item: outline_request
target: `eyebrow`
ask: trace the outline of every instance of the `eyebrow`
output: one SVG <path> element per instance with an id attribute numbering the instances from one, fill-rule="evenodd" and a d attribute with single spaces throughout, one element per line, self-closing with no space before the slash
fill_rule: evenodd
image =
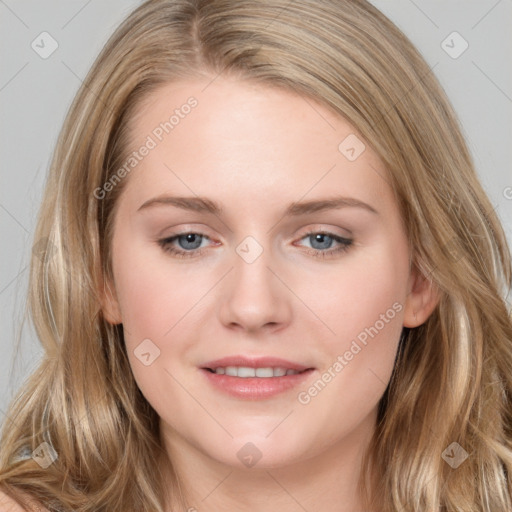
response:
<path id="1" fill-rule="evenodd" d="M 340 209 L 346 207 L 355 207 L 364 209 L 374 214 L 379 215 L 378 211 L 370 205 L 360 200 L 354 198 L 338 196 L 337 197 L 291 203 L 286 209 L 284 213 L 284 217 L 291 216 L 298 216 L 333 209 Z M 163 195 L 148 200 L 139 207 L 138 211 L 144 210 L 156 206 L 173 206 L 181 209 L 216 215 L 221 215 L 223 210 L 219 203 L 204 197 L 182 197 Z"/>

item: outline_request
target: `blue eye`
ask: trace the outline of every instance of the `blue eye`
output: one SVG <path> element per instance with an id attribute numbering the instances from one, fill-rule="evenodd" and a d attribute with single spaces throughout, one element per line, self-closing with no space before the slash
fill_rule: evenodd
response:
<path id="1" fill-rule="evenodd" d="M 200 247 L 203 237 L 202 235 L 195 233 L 189 233 L 185 234 L 179 235 L 176 238 L 179 244 L 184 249 L 196 249 Z"/>
<path id="2" fill-rule="evenodd" d="M 202 250 L 196 251 L 201 245 L 202 239 L 208 239 L 207 235 L 191 232 L 190 232 L 180 234 L 158 241 L 163 250 L 172 254 L 178 257 L 187 257 L 196 256 L 197 254 L 202 252 Z M 173 244 L 176 240 L 182 248 L 180 249 L 176 248 Z"/>
<path id="3" fill-rule="evenodd" d="M 311 246 L 307 252 L 316 257 L 327 258 L 337 255 L 342 252 L 347 251 L 352 244 L 353 240 L 345 238 L 326 232 L 311 231 L 304 236 L 301 240 L 305 239 L 309 239 Z M 338 248 L 331 249 L 333 242 L 339 244 Z"/>
<path id="4" fill-rule="evenodd" d="M 326 258 L 333 257 L 342 252 L 347 251 L 352 244 L 353 240 L 345 238 L 326 232 L 312 231 L 303 236 L 301 240 L 306 239 L 310 240 L 311 247 L 305 247 L 307 253 L 319 258 Z M 203 241 L 210 238 L 204 234 L 192 232 L 185 232 L 157 241 L 163 250 L 179 258 L 196 257 L 204 252 L 205 247 L 201 247 Z M 338 247 L 332 248 L 332 244 L 338 244 Z M 178 242 L 179 248 L 174 244 Z"/>

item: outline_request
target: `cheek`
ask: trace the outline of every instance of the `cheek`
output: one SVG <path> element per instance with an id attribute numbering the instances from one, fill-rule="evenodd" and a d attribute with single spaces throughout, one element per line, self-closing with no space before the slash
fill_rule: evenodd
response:
<path id="1" fill-rule="evenodd" d="M 187 266 L 170 262 L 167 256 L 159 249 L 155 250 L 148 241 L 141 242 L 139 247 L 136 243 L 131 244 L 130 251 L 122 251 L 123 241 L 120 236 L 118 256 L 115 267 L 116 290 L 125 329 L 130 335 L 130 342 L 135 343 L 140 339 L 149 338 L 161 341 L 200 298 L 211 284 L 207 280 L 203 282 L 191 273 L 183 269 Z"/>
<path id="2" fill-rule="evenodd" d="M 309 388 L 301 390 L 298 401 L 312 417 L 319 418 L 332 423 L 333 429 L 325 432 L 326 440 L 339 436 L 338 426 L 344 424 L 354 427 L 375 408 L 386 388 L 392 372 L 403 323 L 404 300 L 408 273 L 408 254 L 405 246 L 392 245 L 381 246 L 378 252 L 350 261 L 333 281 L 333 275 L 321 277 L 311 289 L 315 311 L 322 312 L 321 318 L 335 333 L 323 338 L 321 350 L 327 356 L 316 380 Z M 319 293 L 320 286 L 324 288 L 324 294 Z"/>
<path id="3" fill-rule="evenodd" d="M 134 377 L 140 390 L 157 411 L 165 411 L 168 406 L 167 400 L 178 402 L 179 395 L 179 386 L 174 386 L 169 370 L 173 374 L 172 362 L 183 358 L 183 354 L 186 349 L 187 336 L 182 330 L 190 325 L 188 314 L 193 316 L 194 310 L 190 311 L 193 306 L 206 291 L 207 281 L 202 288 L 196 284 L 191 277 L 179 272 L 176 265 L 172 266 L 166 260 L 165 255 L 158 257 L 157 251 L 138 248 L 133 243 L 129 253 L 119 251 L 118 255 L 125 254 L 116 260 L 115 270 L 116 290 L 122 317 L 125 343 L 128 356 Z"/>
<path id="4" fill-rule="evenodd" d="M 366 414 L 375 406 L 385 390 L 393 369 L 398 344 L 403 325 L 404 300 L 408 273 L 408 253 L 391 244 L 365 256 L 350 260 L 339 272 L 316 276 L 313 284 L 302 292 L 308 299 L 308 304 L 324 324 L 328 326 L 331 332 L 324 329 L 320 349 L 323 355 L 319 378 L 325 378 L 309 392 L 305 389 L 300 403 L 304 404 L 310 400 L 320 415 L 322 407 L 331 408 L 333 403 L 338 405 L 332 412 L 341 421 L 351 411 L 358 416 Z"/>
<path id="5" fill-rule="evenodd" d="M 364 339 L 364 333 L 375 326 L 386 337 L 389 330 L 392 339 L 400 333 L 403 305 L 408 273 L 408 254 L 390 245 L 359 253 L 343 261 L 336 269 L 330 269 L 317 272 L 301 284 L 297 282 L 297 287 L 311 309 L 324 324 L 329 327 L 330 333 L 326 329 L 324 339 L 330 339 L 331 349 L 340 350 L 349 345 L 351 340 L 359 336 Z"/>

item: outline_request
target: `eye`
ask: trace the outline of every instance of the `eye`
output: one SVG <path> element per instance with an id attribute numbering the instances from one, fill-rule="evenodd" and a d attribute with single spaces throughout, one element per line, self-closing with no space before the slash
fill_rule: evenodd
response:
<path id="1" fill-rule="evenodd" d="M 331 233 L 322 231 L 310 231 L 300 239 L 302 240 L 307 239 L 310 243 L 312 247 L 305 247 L 307 253 L 319 258 L 330 258 L 348 250 L 354 241 Z M 163 250 L 179 258 L 183 258 L 199 256 L 203 253 L 205 248 L 201 243 L 211 239 L 205 234 L 194 232 L 185 232 L 157 241 Z M 338 244 L 334 249 L 332 246 Z"/>
<path id="2" fill-rule="evenodd" d="M 157 241 L 164 251 L 165 251 L 182 258 L 196 256 L 202 253 L 202 249 L 201 244 L 204 240 L 209 239 L 206 235 L 194 232 L 187 232 L 179 234 Z M 178 243 L 179 247 L 174 246 L 176 241 Z"/>
<path id="3" fill-rule="evenodd" d="M 348 250 L 353 243 L 353 240 L 338 236 L 332 233 L 321 231 L 309 231 L 301 240 L 307 239 L 311 245 L 307 252 L 315 257 L 324 258 L 330 258 Z M 332 248 L 333 244 L 338 244 L 338 247 Z"/>

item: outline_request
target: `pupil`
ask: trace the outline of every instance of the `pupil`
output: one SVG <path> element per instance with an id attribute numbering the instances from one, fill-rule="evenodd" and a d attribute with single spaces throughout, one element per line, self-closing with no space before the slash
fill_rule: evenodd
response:
<path id="1" fill-rule="evenodd" d="M 315 243 L 319 242 L 320 246 L 321 247 L 314 247 L 317 248 L 321 248 L 326 249 L 324 248 L 329 248 L 331 240 L 333 239 L 328 235 L 324 234 L 317 234 L 313 236 L 314 243 Z"/>
<path id="2" fill-rule="evenodd" d="M 191 234 L 182 235 L 179 240 L 180 240 L 180 245 L 185 249 L 195 249 L 199 247 L 201 243 L 201 236 L 198 235 L 193 233 L 189 233 Z M 185 240 L 184 244 L 181 243 L 182 240 Z"/>

